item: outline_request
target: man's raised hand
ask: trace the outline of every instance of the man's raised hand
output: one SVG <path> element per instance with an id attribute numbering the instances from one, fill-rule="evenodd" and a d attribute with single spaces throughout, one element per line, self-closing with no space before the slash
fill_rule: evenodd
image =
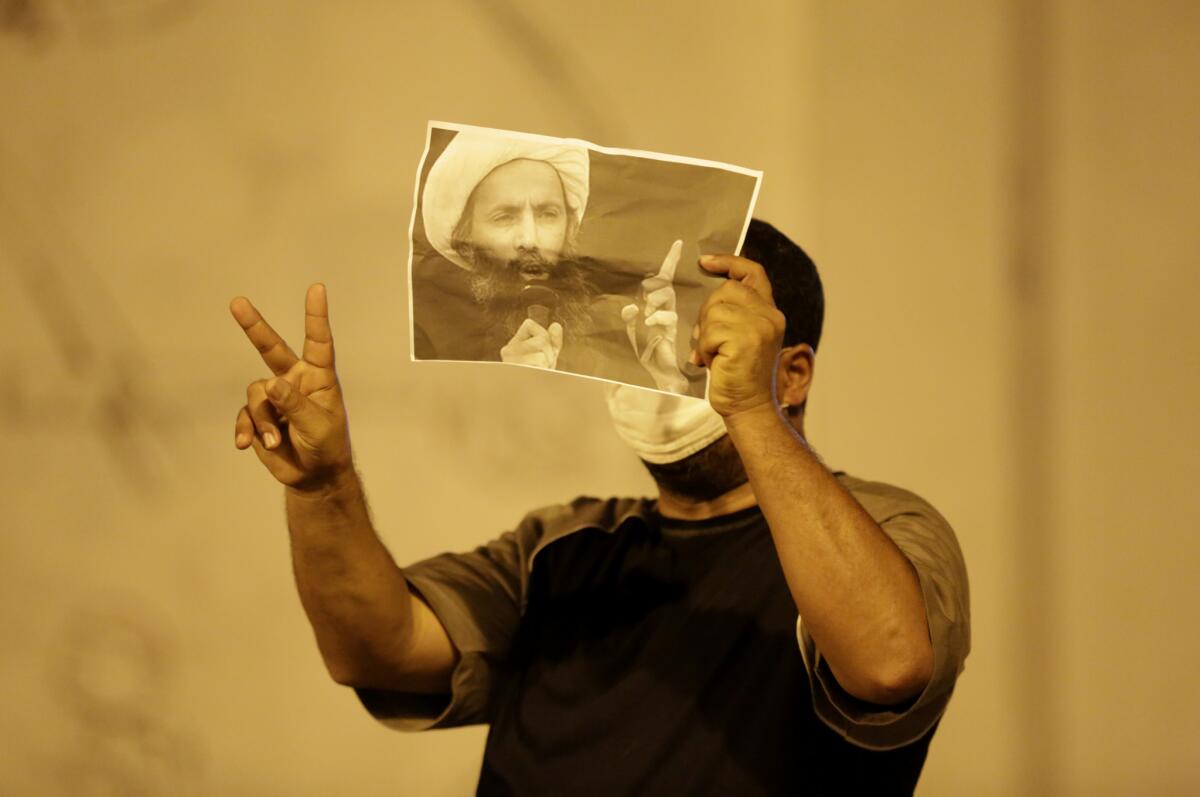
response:
<path id="1" fill-rule="evenodd" d="M 557 322 L 550 323 L 548 327 L 543 327 L 531 318 L 527 318 L 500 352 L 502 362 L 529 365 L 552 370 L 556 368 L 557 360 L 563 345 L 563 326 Z"/>
<path id="2" fill-rule="evenodd" d="M 231 300 L 230 311 L 274 375 L 249 383 L 246 404 L 239 410 L 235 424 L 235 446 L 240 449 L 253 448 L 262 463 L 280 483 L 299 489 L 315 489 L 333 483 L 339 476 L 353 471 L 345 408 L 334 366 L 334 350 L 325 285 L 315 284 L 308 288 L 305 303 L 305 337 L 302 357 L 298 357 L 244 296 Z"/>
<path id="3" fill-rule="evenodd" d="M 639 358 L 642 364 L 651 375 L 659 389 L 675 392 L 685 392 L 688 384 L 677 362 L 676 347 L 678 319 L 676 308 L 675 274 L 682 249 L 682 240 L 676 240 L 670 248 L 658 272 L 650 275 L 641 283 L 644 306 L 641 311 L 646 329 L 647 345 Z M 634 315 L 622 316 L 629 326 L 636 316 L 636 305 L 630 305 L 634 310 Z M 630 327 L 636 355 L 636 341 Z"/>
<path id="4" fill-rule="evenodd" d="M 775 306 L 769 278 L 761 265 L 748 259 L 731 255 L 709 255 L 700 257 L 700 265 L 711 273 L 727 276 L 725 282 L 711 293 L 702 306 L 694 333 L 697 342 L 690 357 L 690 363 L 709 368 L 708 398 L 714 410 L 727 419 L 736 414 L 774 403 L 774 375 L 786 325 L 786 318 Z"/>

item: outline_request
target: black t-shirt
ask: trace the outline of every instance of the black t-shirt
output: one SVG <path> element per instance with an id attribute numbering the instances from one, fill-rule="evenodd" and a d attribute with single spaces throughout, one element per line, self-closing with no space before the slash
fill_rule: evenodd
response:
<path id="1" fill-rule="evenodd" d="M 912 794 L 934 729 L 912 744 L 889 751 L 871 751 L 851 744 L 817 718 L 796 634 L 797 616 L 766 521 L 757 507 L 705 522 L 634 518 L 613 532 L 588 528 L 554 541 L 538 553 L 529 576 L 528 603 L 508 655 L 498 666 L 486 713 L 491 724 L 478 787 L 479 795 L 601 795 Z"/>

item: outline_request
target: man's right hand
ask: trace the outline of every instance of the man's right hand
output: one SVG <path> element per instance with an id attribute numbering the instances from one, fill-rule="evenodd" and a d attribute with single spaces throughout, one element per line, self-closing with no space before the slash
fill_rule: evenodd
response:
<path id="1" fill-rule="evenodd" d="M 556 368 L 557 360 L 563 345 L 563 328 L 559 322 L 551 322 L 548 328 L 542 326 L 531 318 L 526 318 L 507 344 L 501 350 L 501 358 L 503 362 L 529 365 L 552 370 Z"/>
<path id="2" fill-rule="evenodd" d="M 308 288 L 305 305 L 305 337 L 302 357 L 298 357 L 245 297 L 233 298 L 229 309 L 274 375 L 249 384 L 246 405 L 239 410 L 235 424 L 235 446 L 243 450 L 251 446 L 268 471 L 284 485 L 304 491 L 331 485 L 339 478 L 353 471 L 346 413 L 334 366 L 334 350 L 325 285 L 317 283 Z"/>

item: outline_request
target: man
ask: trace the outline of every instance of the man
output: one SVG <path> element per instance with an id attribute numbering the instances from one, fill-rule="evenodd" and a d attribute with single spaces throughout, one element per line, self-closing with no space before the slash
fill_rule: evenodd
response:
<path id="1" fill-rule="evenodd" d="M 658 275 L 643 283 L 642 331 L 649 341 L 645 358 L 636 358 L 637 340 L 630 346 L 629 320 L 642 309 L 613 294 L 620 277 L 577 255 L 577 241 L 589 194 L 589 153 L 584 146 L 460 130 L 437 157 L 425 178 L 421 204 L 422 229 L 436 256 L 418 259 L 413 267 L 414 350 L 419 359 L 495 360 L 569 371 L 684 392 L 688 384 L 674 354 L 675 325 L 673 277 L 681 242 L 672 247 Z"/>
<path id="2" fill-rule="evenodd" d="M 297 359 L 245 299 L 234 299 L 232 312 L 277 376 L 252 383 L 234 429 L 238 448 L 252 447 L 269 471 L 285 485 L 296 582 L 331 677 L 354 688 L 376 718 L 409 730 L 483 722 L 491 724 L 479 782 L 479 794 L 911 794 L 970 644 L 966 571 L 952 530 L 930 505 L 905 490 L 828 471 L 804 441 L 803 423 L 823 314 L 820 282 L 808 256 L 772 227 L 754 220 L 742 256 L 704 257 L 701 266 L 727 278 L 701 309 L 692 361 L 710 372 L 708 402 L 619 386 L 609 393 L 609 408 L 619 434 L 644 461 L 658 484 L 658 499 L 588 499 L 532 512 L 511 532 L 466 555 L 446 554 L 399 570 L 375 534 L 353 465 L 322 286 L 309 289 L 304 355 Z"/>

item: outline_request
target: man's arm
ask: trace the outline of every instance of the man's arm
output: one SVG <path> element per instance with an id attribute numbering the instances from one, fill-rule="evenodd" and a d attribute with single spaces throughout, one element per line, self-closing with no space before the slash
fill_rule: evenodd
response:
<path id="1" fill-rule="evenodd" d="M 334 366 L 334 348 L 325 287 L 317 283 L 308 290 L 305 307 L 305 337 L 302 358 L 297 356 L 244 296 L 231 301 L 231 312 L 275 376 L 251 382 L 235 423 L 235 446 L 242 450 L 252 448 L 262 464 L 286 489 L 286 508 L 295 577 L 301 601 L 316 634 L 318 646 L 331 676 L 340 683 L 356 686 L 447 693 L 457 653 L 446 632 L 429 608 L 409 590 L 405 579 L 373 529 L 360 482 L 353 468 L 345 408 Z"/>
<path id="2" fill-rule="evenodd" d="M 747 471 L 752 488 L 769 525 L 790 590 L 803 621 L 842 688 L 859 699 L 885 705 L 898 704 L 920 693 L 932 678 L 933 654 L 919 580 L 910 562 L 868 514 L 819 461 L 780 414 L 775 403 L 775 378 L 787 381 L 790 375 L 784 360 L 802 347 L 780 353 L 785 319 L 774 305 L 769 281 L 760 264 L 735 256 L 701 257 L 702 266 L 730 278 L 709 296 L 701 310 L 693 361 L 710 370 L 709 401 L 722 416 Z"/>
<path id="3" fill-rule="evenodd" d="M 849 693 L 868 702 L 887 705 L 901 703 L 923 691 L 933 672 L 933 655 L 920 585 L 914 567 L 859 503 L 816 458 L 771 403 L 726 418 L 727 428 L 745 467 L 758 502 L 770 528 L 788 585 L 801 617 L 839 684 Z"/>
<path id="4" fill-rule="evenodd" d="M 300 599 L 315 633 L 317 644 L 331 677 L 339 683 L 353 687 L 449 694 L 451 677 L 458 655 L 445 629 L 427 605 L 414 594 L 372 526 L 360 480 L 351 471 L 324 488 L 308 491 L 286 489 L 286 507 L 294 573 Z"/>

